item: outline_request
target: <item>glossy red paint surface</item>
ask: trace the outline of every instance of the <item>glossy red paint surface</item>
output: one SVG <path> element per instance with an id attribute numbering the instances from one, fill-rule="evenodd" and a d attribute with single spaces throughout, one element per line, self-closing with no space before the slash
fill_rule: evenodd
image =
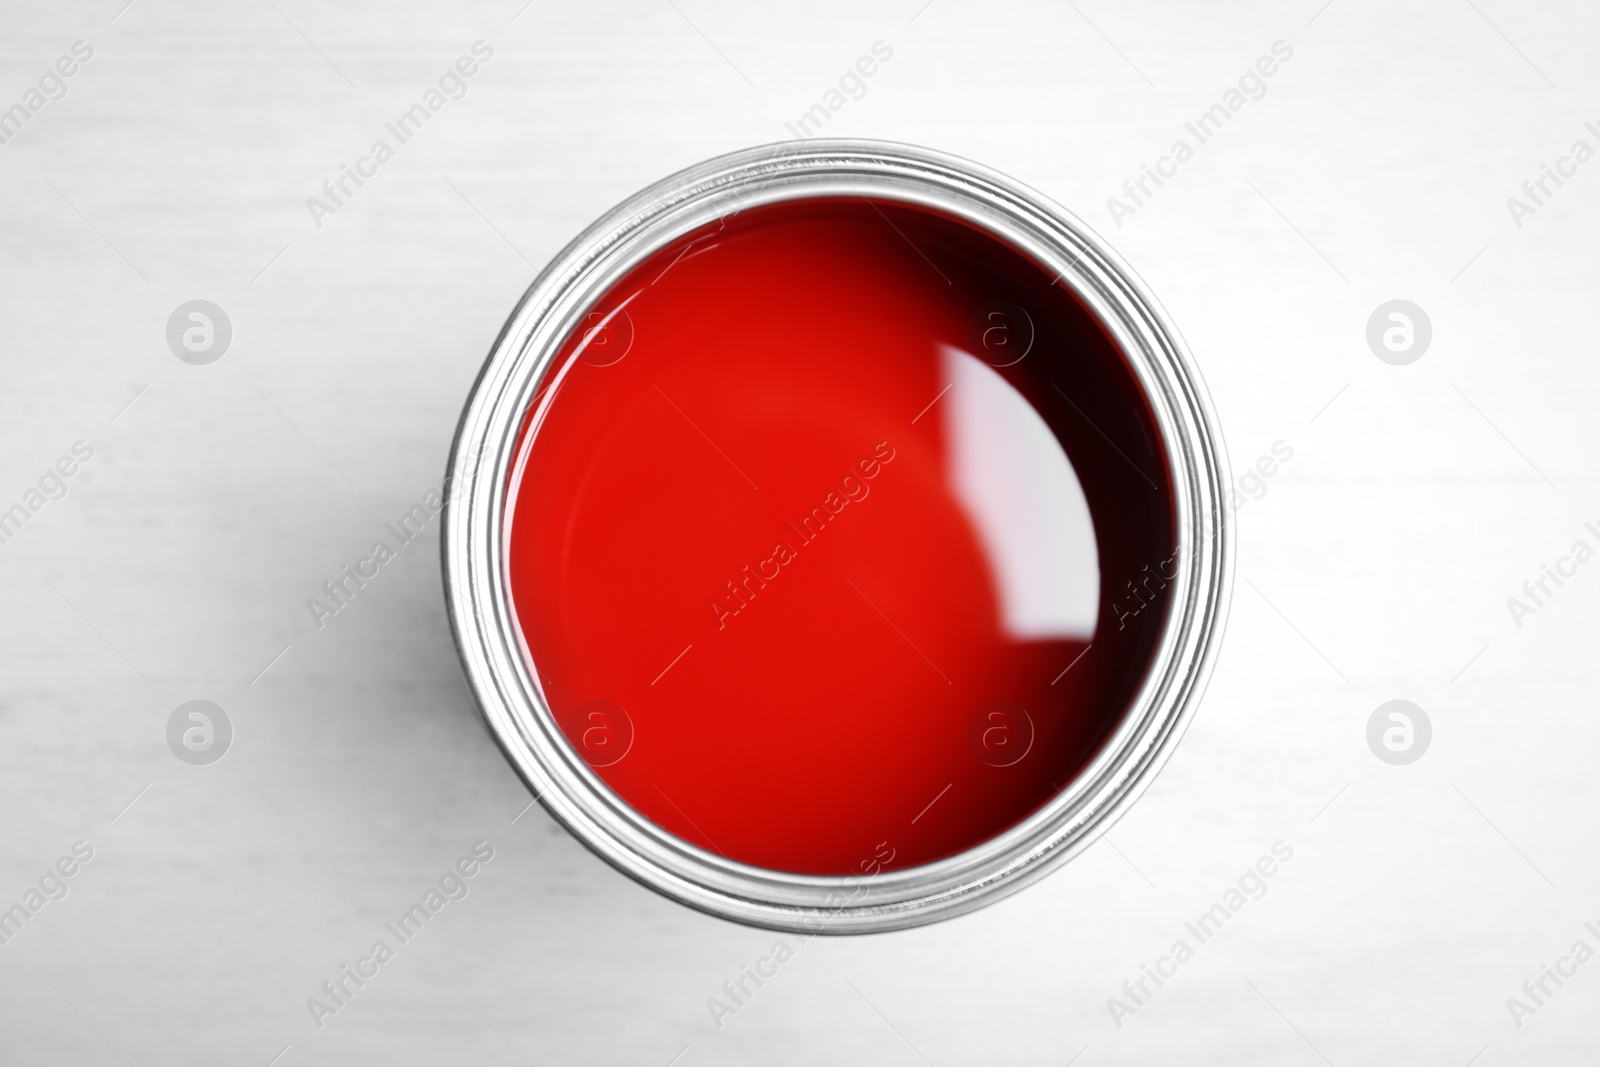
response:
<path id="1" fill-rule="evenodd" d="M 566 345 L 526 425 L 507 510 L 507 574 L 517 625 L 546 696 L 568 738 L 611 789 L 656 824 L 698 847 L 759 867 L 810 874 L 876 873 L 945 858 L 995 836 L 1044 805 L 1100 750 L 1142 679 L 1161 627 L 1174 554 L 1171 482 L 1152 417 L 1115 345 L 1077 299 L 1030 260 L 964 224 L 909 207 L 859 201 L 812 201 L 748 211 L 660 250 L 608 293 Z"/>

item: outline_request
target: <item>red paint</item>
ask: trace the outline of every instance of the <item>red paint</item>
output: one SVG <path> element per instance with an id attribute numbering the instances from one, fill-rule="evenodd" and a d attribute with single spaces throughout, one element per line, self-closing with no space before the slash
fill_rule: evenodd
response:
<path id="1" fill-rule="evenodd" d="M 611 789 L 655 823 L 694 845 L 755 866 L 812 874 L 862 873 L 890 853 L 896 870 L 946 857 L 993 837 L 1040 808 L 1090 760 L 1115 727 L 1144 674 L 1166 607 L 1157 576 L 1174 554 L 1171 486 L 1152 417 L 1118 351 L 1080 302 L 1028 259 L 965 225 L 917 209 L 858 201 L 811 201 L 748 211 L 657 252 L 605 296 L 556 362 L 563 371 L 534 407 L 508 505 L 508 575 L 517 624 L 561 727 Z M 1079 636 L 1018 634 L 996 563 L 990 539 L 1032 521 L 985 523 L 955 488 L 957 457 L 1001 433 L 957 438 L 957 401 L 1005 394 L 1002 378 L 1042 417 L 1082 486 L 1098 547 L 1099 590 Z M 991 373 L 940 345 L 1006 363 L 1025 339 L 1024 308 L 1036 334 L 1025 358 Z"/>

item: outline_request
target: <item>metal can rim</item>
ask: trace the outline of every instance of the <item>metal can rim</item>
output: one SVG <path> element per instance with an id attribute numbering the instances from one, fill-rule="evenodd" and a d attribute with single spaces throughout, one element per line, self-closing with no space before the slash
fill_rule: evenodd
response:
<path id="1" fill-rule="evenodd" d="M 716 157 L 648 187 L 605 214 L 564 248 L 529 286 L 494 343 L 465 405 L 449 458 L 441 553 L 447 611 L 463 667 L 488 727 L 513 767 L 554 818 L 605 861 L 639 882 L 697 910 L 750 925 L 804 933 L 869 933 L 912 927 L 971 911 L 1019 890 L 1084 850 L 1114 823 L 1161 769 L 1193 715 L 1222 637 L 1232 580 L 1232 534 L 1225 501 L 1227 470 L 1223 442 L 1206 389 L 1175 325 L 1133 272 L 1089 226 L 1036 191 L 982 165 L 926 148 L 877 140 L 821 139 L 756 147 Z M 612 792 L 565 741 L 534 677 L 509 605 L 501 529 L 506 489 L 522 424 L 557 352 L 591 305 L 634 265 L 679 236 L 753 206 L 835 195 L 896 201 L 933 209 L 977 225 L 1057 274 L 1101 320 L 1127 359 L 1154 413 L 1172 474 L 1178 557 L 1171 607 L 1145 677 L 1121 722 L 1095 759 L 1049 804 L 995 838 L 937 863 L 871 875 L 815 877 L 751 867 L 701 850 L 655 826 Z"/>

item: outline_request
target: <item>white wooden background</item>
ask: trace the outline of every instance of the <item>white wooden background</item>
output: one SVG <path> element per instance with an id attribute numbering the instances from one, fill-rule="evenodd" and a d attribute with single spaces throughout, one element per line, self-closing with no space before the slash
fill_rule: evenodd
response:
<path id="1" fill-rule="evenodd" d="M 1597 120 L 1597 13 L 1584 5 L 1474 0 L 1213 3 L 835 2 L 768 8 L 705 0 L 596 4 L 134 0 L 3 5 L 0 107 L 14 103 L 80 38 L 95 55 L 0 153 L 0 509 L 81 439 L 95 456 L 0 552 L 0 906 L 10 906 L 79 839 L 95 855 L 0 953 L 0 1063 L 305 1065 L 354 1063 L 903 1064 L 1382 1063 L 1587 1063 L 1600 1014 L 1600 964 L 1589 963 L 1518 1029 L 1505 1002 L 1600 920 L 1594 673 L 1599 566 L 1586 568 L 1518 629 L 1504 603 L 1600 518 L 1594 443 L 1597 165 L 1584 167 L 1517 228 L 1504 203 Z M 688 912 L 611 872 L 528 802 L 466 696 L 442 611 L 436 525 L 319 632 L 304 602 L 440 479 L 457 413 L 490 341 L 538 266 L 599 212 L 646 183 L 718 152 L 776 139 L 879 39 L 895 53 L 826 131 L 920 142 L 989 163 L 1046 192 L 1106 233 L 1164 301 L 1204 369 L 1240 475 L 1282 439 L 1295 453 L 1239 513 L 1239 577 L 1223 655 L 1193 728 L 1163 776 L 1108 840 L 1044 882 L 981 914 L 907 934 L 809 943 L 720 1031 L 704 1003 L 774 938 Z M 480 838 L 496 855 L 430 926 L 318 1030 L 305 1001 Z M 319 230 L 304 204 L 479 38 L 495 52 L 453 102 Z M 1280 838 L 1295 858 L 1135 1016 L 1114 1026 L 1105 1003 Z M 1116 227 L 1105 202 L 1280 39 L 1294 57 L 1145 207 Z M 1365 746 L 1367 716 L 1389 698 L 1412 699 L 1432 717 L 1433 747 L 1411 767 L 1385 766 Z M 236 734 L 222 762 L 192 768 L 166 749 L 166 717 L 195 697 L 223 706 Z M 1367 315 L 1393 297 L 1425 307 L 1435 338 L 1420 362 L 1393 368 L 1366 349 Z M 235 334 L 220 363 L 190 367 L 166 349 L 167 316 L 193 297 L 222 305 Z"/>

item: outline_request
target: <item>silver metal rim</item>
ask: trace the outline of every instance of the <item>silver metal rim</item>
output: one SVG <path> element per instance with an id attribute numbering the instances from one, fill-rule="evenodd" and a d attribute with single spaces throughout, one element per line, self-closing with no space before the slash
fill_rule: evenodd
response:
<path id="1" fill-rule="evenodd" d="M 748 149 L 701 163 L 640 192 L 602 217 L 562 251 L 530 286 L 495 343 L 466 404 L 450 457 L 442 545 L 445 594 L 460 658 L 488 726 L 513 766 L 554 817 L 603 859 L 634 879 L 690 907 L 747 924 L 796 932 L 869 933 L 919 925 L 971 911 L 1024 887 L 1091 845 L 1148 785 L 1176 745 L 1200 697 L 1222 634 L 1233 574 L 1224 449 L 1209 398 L 1176 328 L 1128 267 L 1084 223 L 1036 192 L 984 167 L 920 147 L 863 140 L 815 140 Z M 696 848 L 655 826 L 613 793 L 565 741 L 529 669 L 507 597 L 501 524 L 508 479 L 523 418 L 562 343 L 596 299 L 646 256 L 685 233 L 752 206 L 828 195 L 917 204 L 969 221 L 1030 256 L 1072 288 L 1105 325 L 1128 359 L 1155 415 L 1174 477 L 1178 561 L 1169 616 L 1143 684 L 1105 748 L 1054 801 L 1012 829 L 966 852 L 929 865 L 868 876 L 817 877 L 753 868 Z"/>

